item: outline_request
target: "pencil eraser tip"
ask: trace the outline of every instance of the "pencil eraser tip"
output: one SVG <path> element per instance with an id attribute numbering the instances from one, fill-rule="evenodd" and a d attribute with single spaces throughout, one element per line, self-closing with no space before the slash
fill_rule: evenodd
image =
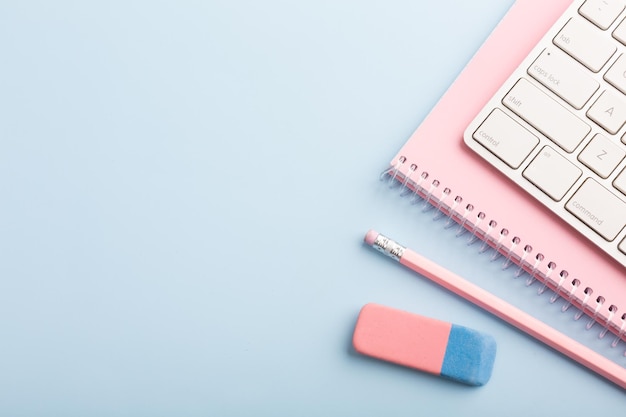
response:
<path id="1" fill-rule="evenodd" d="M 370 245 L 370 246 L 374 244 L 375 241 L 379 234 L 379 233 L 373 230 L 369 230 L 365 236 L 364 240 L 366 244 Z"/>
<path id="2" fill-rule="evenodd" d="M 356 351 L 362 354 L 454 380 L 471 386 L 481 386 L 488 382 L 492 372 L 496 351 L 496 343 L 492 336 L 478 331 L 454 324 L 375 304 L 367 304 L 362 308 L 358 318 L 353 337 L 353 344 Z"/>

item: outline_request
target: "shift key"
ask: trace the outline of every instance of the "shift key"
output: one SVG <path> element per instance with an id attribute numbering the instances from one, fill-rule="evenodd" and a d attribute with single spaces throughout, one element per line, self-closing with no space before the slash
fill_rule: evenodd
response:
<path id="1" fill-rule="evenodd" d="M 502 100 L 504 105 L 550 139 L 568 153 L 573 152 L 591 130 L 590 126 L 526 79 L 521 78 Z"/>
<path id="2" fill-rule="evenodd" d="M 473 139 L 480 143 L 484 147 L 513 169 L 517 169 L 537 145 L 540 141 L 537 137 L 502 111 L 503 110 L 495 109 L 491 113 L 473 134 Z"/>

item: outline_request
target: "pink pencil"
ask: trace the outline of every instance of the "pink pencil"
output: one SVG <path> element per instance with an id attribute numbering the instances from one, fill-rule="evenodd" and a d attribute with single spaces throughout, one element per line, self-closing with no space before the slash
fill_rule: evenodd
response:
<path id="1" fill-rule="evenodd" d="M 491 313 L 544 343 L 616 384 L 626 390 L 626 369 L 526 313 L 501 299 L 409 249 L 400 245 L 396 242 L 372 230 L 365 235 L 365 242 L 377 250 L 398 261 L 405 266 Z"/>

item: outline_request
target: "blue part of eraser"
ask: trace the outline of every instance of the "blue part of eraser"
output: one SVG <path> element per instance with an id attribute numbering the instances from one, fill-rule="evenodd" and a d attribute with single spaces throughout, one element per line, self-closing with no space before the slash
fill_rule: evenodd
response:
<path id="1" fill-rule="evenodd" d="M 471 329 L 459 325 L 453 324 L 450 332 L 447 346 L 442 366 L 441 375 L 454 380 L 472 385 L 481 386 L 488 382 L 492 373 L 496 352 L 496 343 L 493 337 L 487 334 Z"/>

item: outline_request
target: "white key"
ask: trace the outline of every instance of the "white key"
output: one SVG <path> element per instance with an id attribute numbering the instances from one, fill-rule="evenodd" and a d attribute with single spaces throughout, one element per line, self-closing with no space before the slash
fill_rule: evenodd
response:
<path id="1" fill-rule="evenodd" d="M 528 74 L 530 75 L 561 98 L 577 109 L 581 109 L 596 91 L 599 87 L 599 83 L 589 76 L 587 71 L 572 59 L 555 48 L 547 48 L 527 70 Z"/>
<path id="2" fill-rule="evenodd" d="M 579 13 L 588 19 L 600 28 L 604 30 L 611 26 L 611 25 L 623 10 L 626 4 L 626 1 L 622 0 L 588 0 L 579 8 Z"/>
<path id="3" fill-rule="evenodd" d="M 615 134 L 619 131 L 626 121 L 626 102 L 620 97 L 607 90 L 602 93 L 602 94 L 590 108 L 587 113 L 587 116 L 610 133 Z"/>
<path id="4" fill-rule="evenodd" d="M 624 169 L 616 178 L 613 183 L 613 186 L 626 196 L 626 169 Z"/>
<path id="5" fill-rule="evenodd" d="M 567 203 L 565 207 L 568 211 L 601 236 L 608 241 L 613 241 L 626 224 L 626 203 L 592 179 L 588 178 Z"/>
<path id="6" fill-rule="evenodd" d="M 592 71 L 597 72 L 601 69 L 615 52 L 616 48 L 611 39 L 607 37 L 591 23 L 581 18 L 577 19 L 572 19 L 562 28 L 553 41 L 557 46 L 572 56 Z"/>
<path id="7" fill-rule="evenodd" d="M 626 254 L 626 238 L 622 240 L 618 247 L 619 250 L 625 254 Z"/>
<path id="8" fill-rule="evenodd" d="M 615 87 L 623 93 L 626 94 L 626 54 L 622 54 L 610 68 L 605 75 L 604 78 L 606 80 Z"/>
<path id="9" fill-rule="evenodd" d="M 517 169 L 539 142 L 539 139 L 529 131 L 499 109 L 495 109 L 474 133 L 473 138 L 491 152 L 512 168 Z"/>
<path id="10" fill-rule="evenodd" d="M 553 149 L 546 145 L 524 171 L 522 175 L 554 200 L 557 201 L 561 200 L 572 186 L 582 174 L 581 170 Z"/>
<path id="11" fill-rule="evenodd" d="M 624 19 L 613 32 L 613 37 L 622 43 L 626 45 L 626 19 Z"/>
<path id="12" fill-rule="evenodd" d="M 597 133 L 594 137 L 577 158 L 602 178 L 607 178 L 615 169 L 624 158 L 626 153 L 623 148 L 604 136 Z"/>
<path id="13" fill-rule="evenodd" d="M 572 152 L 582 141 L 591 129 L 588 125 L 560 104 L 526 80 L 521 78 L 501 102 L 511 110 L 568 152 Z"/>

